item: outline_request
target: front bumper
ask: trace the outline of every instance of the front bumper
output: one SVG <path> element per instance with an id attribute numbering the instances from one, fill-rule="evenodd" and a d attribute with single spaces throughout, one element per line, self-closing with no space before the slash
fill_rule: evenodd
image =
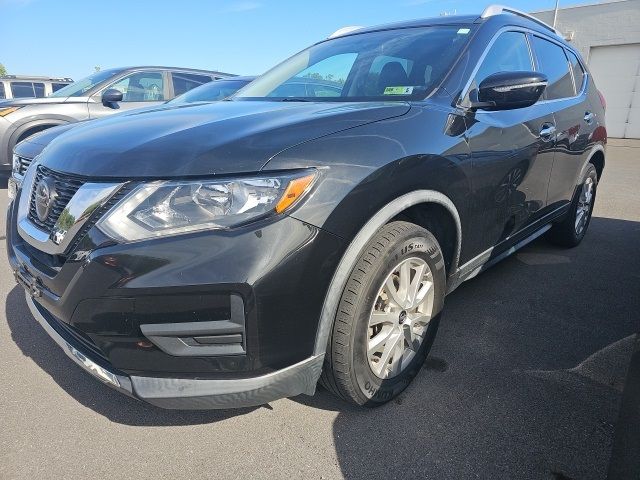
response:
<path id="1" fill-rule="evenodd" d="M 33 315 L 49 335 L 77 365 L 105 384 L 127 395 L 162 408 L 173 409 L 215 409 L 257 406 L 282 398 L 303 394 L 313 395 L 316 383 L 321 371 L 324 355 L 313 356 L 289 367 L 259 377 L 236 379 L 192 379 L 159 377 L 129 376 L 108 367 L 99 359 L 95 359 L 79 345 L 75 344 L 69 337 L 65 337 L 47 319 L 33 298 L 27 295 L 27 302 Z"/>
<path id="2" fill-rule="evenodd" d="M 283 215 L 230 231 L 209 231 L 128 244 L 117 244 L 102 235 L 92 220 L 102 212 L 97 208 L 62 256 L 39 250 L 27 233 L 18 231 L 18 206 L 23 193 L 22 188 L 7 210 L 7 254 L 17 282 L 27 290 L 32 313 L 71 359 L 99 380 L 129 395 L 161 407 L 205 409 L 257 405 L 282 397 L 314 392 L 323 360 L 313 352 L 323 298 L 344 245 L 341 239 L 307 223 Z"/>

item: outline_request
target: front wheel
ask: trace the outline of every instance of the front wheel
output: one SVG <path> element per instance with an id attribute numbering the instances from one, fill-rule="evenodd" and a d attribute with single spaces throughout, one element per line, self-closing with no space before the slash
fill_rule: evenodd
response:
<path id="1" fill-rule="evenodd" d="M 591 164 L 589 164 L 583 178 L 581 183 L 576 190 L 568 213 L 565 219 L 561 222 L 554 225 L 548 232 L 547 237 L 554 244 L 566 247 L 575 247 L 581 242 L 585 235 L 590 222 L 595 201 L 598 178 L 596 168 Z"/>
<path id="2" fill-rule="evenodd" d="M 359 405 L 376 406 L 391 400 L 404 390 L 419 371 L 426 358 L 437 331 L 439 316 L 442 309 L 446 287 L 444 260 L 438 242 L 430 232 L 414 224 L 403 222 L 393 222 L 383 227 L 366 246 L 347 282 L 340 301 L 327 351 L 321 382 L 326 388 L 345 400 Z"/>

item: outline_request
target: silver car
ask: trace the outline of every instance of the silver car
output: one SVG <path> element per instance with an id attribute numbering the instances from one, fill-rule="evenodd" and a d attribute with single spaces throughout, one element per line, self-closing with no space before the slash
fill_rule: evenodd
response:
<path id="1" fill-rule="evenodd" d="M 17 143 L 36 133 L 54 126 L 85 120 L 99 118 L 122 111 L 162 103 L 205 83 L 218 79 L 232 77 L 233 75 L 220 72 L 168 67 L 132 67 L 102 70 L 58 90 L 45 98 L 28 98 L 0 101 L 0 170 L 9 170 L 11 166 L 11 152 Z"/>

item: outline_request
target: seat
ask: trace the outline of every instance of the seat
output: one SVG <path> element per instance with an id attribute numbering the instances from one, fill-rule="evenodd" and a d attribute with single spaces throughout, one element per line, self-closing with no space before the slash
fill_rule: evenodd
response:
<path id="1" fill-rule="evenodd" d="M 408 77 L 406 72 L 402 65 L 398 62 L 388 62 L 381 70 L 378 79 L 378 94 L 383 95 L 386 87 L 392 87 L 407 86 L 409 83 Z"/>
<path id="2" fill-rule="evenodd" d="M 138 102 L 145 101 L 145 89 L 139 81 L 131 79 L 127 88 L 126 101 L 133 102 Z"/>

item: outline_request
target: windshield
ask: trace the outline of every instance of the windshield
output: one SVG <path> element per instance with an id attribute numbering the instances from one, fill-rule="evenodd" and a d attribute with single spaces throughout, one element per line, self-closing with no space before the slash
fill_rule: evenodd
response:
<path id="1" fill-rule="evenodd" d="M 182 104 L 198 102 L 206 102 L 222 100 L 232 95 L 241 88 L 249 83 L 250 80 L 216 80 L 193 89 L 167 102 L 169 104 Z"/>
<path id="2" fill-rule="evenodd" d="M 431 27 L 409 28 L 358 34 L 340 37 L 312 46 L 280 64 L 238 92 L 232 99 L 237 100 L 324 101 L 348 101 L 403 100 L 424 98 L 444 76 L 469 36 L 472 26 L 433 26 Z"/>
<path id="3" fill-rule="evenodd" d="M 49 97 L 77 97 L 82 96 L 97 85 L 114 76 L 123 71 L 120 69 L 111 69 L 97 72 L 83 79 L 66 86 L 49 95 Z"/>

